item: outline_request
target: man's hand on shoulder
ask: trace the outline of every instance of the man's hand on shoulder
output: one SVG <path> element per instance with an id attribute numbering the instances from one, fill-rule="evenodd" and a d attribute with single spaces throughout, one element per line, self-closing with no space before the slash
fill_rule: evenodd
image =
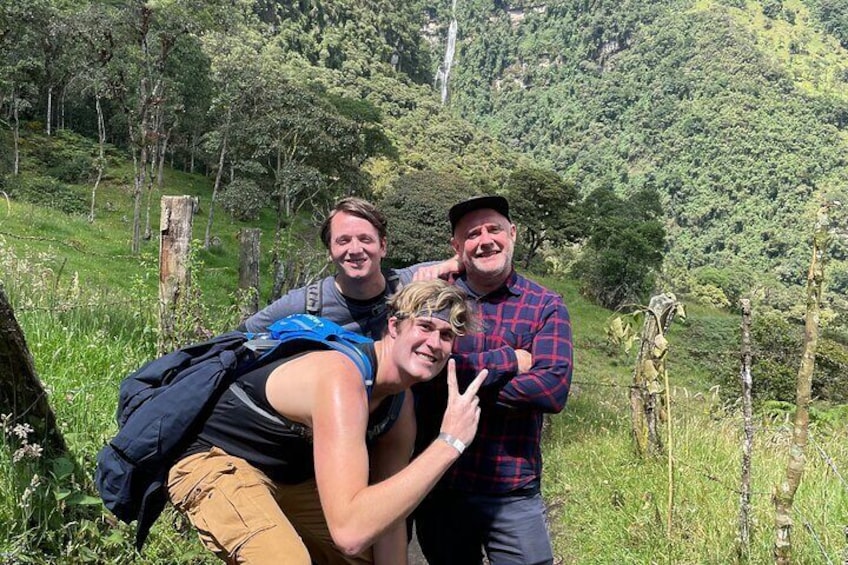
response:
<path id="1" fill-rule="evenodd" d="M 439 263 L 419 268 L 415 273 L 413 277 L 413 281 L 432 280 L 439 278 L 450 281 L 463 271 L 462 265 L 457 255 Z"/>

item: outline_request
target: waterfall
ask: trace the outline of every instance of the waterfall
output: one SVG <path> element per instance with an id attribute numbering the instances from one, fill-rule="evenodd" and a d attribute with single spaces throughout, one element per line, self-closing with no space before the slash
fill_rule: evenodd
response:
<path id="1" fill-rule="evenodd" d="M 444 61 L 439 71 L 441 82 L 441 100 L 443 105 L 447 103 L 449 93 L 448 88 L 449 78 L 454 57 L 457 31 L 458 26 L 456 18 L 456 0 L 452 0 L 452 15 L 448 33 L 447 43 Z"/>

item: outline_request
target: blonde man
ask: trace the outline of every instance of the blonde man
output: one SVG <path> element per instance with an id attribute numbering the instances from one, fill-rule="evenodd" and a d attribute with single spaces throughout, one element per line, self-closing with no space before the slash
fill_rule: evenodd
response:
<path id="1" fill-rule="evenodd" d="M 364 379 L 350 359 L 336 351 L 312 351 L 276 362 L 238 377 L 238 395 L 232 386 L 218 401 L 195 440 L 169 474 L 169 495 L 176 508 L 190 518 L 206 547 L 228 562 L 250 564 L 371 563 L 393 565 L 407 563 L 405 518 L 474 438 L 479 418 L 477 391 L 487 372 L 483 370 L 462 395 L 458 392 L 453 362 L 447 367 L 449 399 L 438 438 L 410 464 L 416 429 L 411 394 L 404 393 L 414 384 L 431 380 L 447 365 L 455 337 L 465 334 L 473 323 L 463 291 L 440 280 L 410 283 L 390 301 L 384 338 L 365 347 L 372 360 L 373 374 Z"/>

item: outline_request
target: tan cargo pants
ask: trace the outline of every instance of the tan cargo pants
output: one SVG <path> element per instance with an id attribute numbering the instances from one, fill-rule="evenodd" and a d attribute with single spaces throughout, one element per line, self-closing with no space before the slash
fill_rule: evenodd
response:
<path id="1" fill-rule="evenodd" d="M 171 468 L 168 479 L 169 497 L 174 506 L 188 517 L 197 530 L 204 545 L 229 564 L 273 565 L 348 564 L 372 564 L 371 549 L 355 557 L 344 556 L 333 543 L 321 507 L 314 479 L 295 485 L 277 484 L 241 458 L 233 457 L 216 447 L 208 452 L 186 457 Z"/>

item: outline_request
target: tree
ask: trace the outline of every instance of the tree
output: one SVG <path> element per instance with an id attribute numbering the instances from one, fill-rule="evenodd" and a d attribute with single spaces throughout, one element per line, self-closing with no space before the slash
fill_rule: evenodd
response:
<path id="1" fill-rule="evenodd" d="M 29 111 L 35 104 L 41 79 L 44 73 L 44 68 L 37 56 L 42 39 L 41 35 L 48 25 L 50 4 L 45 0 L 34 0 L 30 2 L 4 2 L 0 7 L 0 109 L 5 108 L 6 119 L 13 132 L 14 156 L 13 174 L 18 176 L 20 169 L 20 126 L 21 114 Z"/>
<path id="2" fill-rule="evenodd" d="M 843 47 L 848 48 L 848 2 L 845 0 L 818 0 L 812 3 L 814 11 L 818 16 L 825 29 L 836 37 L 840 42 Z"/>
<path id="3" fill-rule="evenodd" d="M 574 276 L 582 280 L 585 291 L 602 305 L 611 308 L 616 308 L 628 302 L 637 301 L 642 298 L 653 288 L 654 275 L 662 266 L 665 235 L 665 230 L 659 219 L 661 210 L 656 192 L 648 188 L 636 193 L 626 200 L 619 198 L 608 188 L 600 188 L 590 194 L 582 204 L 581 209 L 589 227 L 589 236 L 583 256 L 574 266 Z"/>
<path id="4" fill-rule="evenodd" d="M 56 421 L 55 414 L 49 404 L 43 385 L 36 374 L 32 357 L 27 347 L 25 338 L 4 291 L 0 287 L 0 367 L 3 377 L 0 387 L 0 414 L 7 414 L 15 424 L 27 424 L 37 431 L 35 437 L 42 438 L 44 448 L 48 457 L 54 458 L 67 453 L 67 446 Z"/>
<path id="5" fill-rule="evenodd" d="M 452 205 L 473 195 L 475 190 L 468 182 L 452 174 L 433 171 L 418 171 L 401 176 L 391 183 L 380 205 L 387 218 L 391 238 L 389 242 L 387 257 L 391 264 L 403 265 L 444 258 L 452 252 L 449 245 L 450 231 L 448 220 L 448 210 Z"/>
<path id="6" fill-rule="evenodd" d="M 96 198 L 98 189 L 106 168 L 105 147 L 107 139 L 106 118 L 104 110 L 104 101 L 110 97 L 110 65 L 115 54 L 115 37 L 112 31 L 111 22 L 115 13 L 100 5 L 92 4 L 73 16 L 71 35 L 73 39 L 71 49 L 74 53 L 77 69 L 76 79 L 82 86 L 78 88 L 79 94 L 93 96 L 95 104 L 95 114 L 98 137 L 98 155 L 94 161 L 95 178 L 92 189 L 88 221 L 95 222 Z M 61 115 L 64 116 L 64 93 L 68 85 L 63 90 Z M 64 128 L 64 119 L 60 119 L 60 125 Z"/>
<path id="7" fill-rule="evenodd" d="M 259 66 L 259 59 L 262 43 L 258 34 L 246 26 L 239 26 L 239 33 L 231 34 L 223 31 L 208 34 L 203 40 L 203 48 L 210 61 L 209 77 L 214 91 L 209 112 L 212 117 L 213 129 L 206 135 L 210 148 L 216 148 L 217 158 L 216 175 L 208 215 L 204 239 L 204 248 L 208 248 L 210 244 L 215 205 L 218 201 L 222 183 L 222 177 L 228 157 L 232 161 L 228 152 L 232 152 L 231 139 L 233 128 L 246 127 L 251 112 L 256 112 L 254 105 L 257 99 L 257 90 L 262 88 L 262 75 Z"/>
<path id="8" fill-rule="evenodd" d="M 819 211 L 815 228 L 812 257 L 807 278 L 805 329 L 804 349 L 797 375 L 796 388 L 796 407 L 794 420 L 792 442 L 790 446 L 785 478 L 774 489 L 773 501 L 775 506 L 775 541 L 773 547 L 774 562 L 779 565 L 788 565 L 792 562 L 791 555 L 792 550 L 791 535 L 793 524 L 793 510 L 794 498 L 806 467 L 806 450 L 809 438 L 810 413 L 812 378 L 815 364 L 819 333 L 820 314 L 825 262 L 828 244 L 831 238 L 830 229 L 829 205 L 824 205 Z"/>
<path id="9" fill-rule="evenodd" d="M 132 0 L 119 13 L 121 17 L 115 22 L 119 39 L 115 44 L 122 66 L 116 70 L 116 78 L 113 82 L 114 99 L 118 102 L 126 119 L 127 132 L 134 165 L 132 240 L 132 253 L 138 253 L 140 249 L 142 200 L 143 192 L 152 190 L 154 173 L 161 167 L 166 141 L 179 109 L 173 78 L 169 73 L 172 54 L 177 51 L 181 42 L 193 42 L 206 31 L 228 24 L 232 17 L 240 16 L 245 8 L 245 2 L 230 2 L 223 0 L 199 4 L 185 0 L 162 0 L 155 2 Z"/>
<path id="10" fill-rule="evenodd" d="M 529 269 L 532 261 L 544 244 L 549 243 L 558 244 L 577 241 L 582 234 L 577 212 L 578 196 L 576 189 L 554 172 L 537 168 L 520 168 L 511 174 L 505 188 L 510 201 L 510 212 L 513 220 L 522 230 L 520 241 L 523 252 L 523 268 Z"/>

